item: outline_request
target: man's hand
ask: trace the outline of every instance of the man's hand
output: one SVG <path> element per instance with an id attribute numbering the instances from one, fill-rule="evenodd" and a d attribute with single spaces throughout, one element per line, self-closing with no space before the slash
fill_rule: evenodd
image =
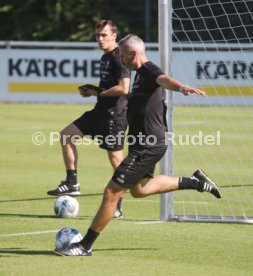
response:
<path id="1" fill-rule="evenodd" d="M 180 91 L 180 92 L 186 96 L 190 95 L 191 94 L 196 94 L 201 96 L 205 96 L 206 94 L 205 92 L 199 89 L 195 88 L 194 88 L 186 85 L 182 87 Z"/>
<path id="2" fill-rule="evenodd" d="M 81 96 L 86 97 L 92 96 L 96 96 L 102 91 L 104 90 L 96 86 L 88 84 L 84 84 L 86 85 L 83 85 L 78 88 Z"/>
<path id="3" fill-rule="evenodd" d="M 196 94 L 201 96 L 205 96 L 206 94 L 205 92 L 199 89 L 191 87 L 187 85 L 182 84 L 181 82 L 164 74 L 160 75 L 159 75 L 156 80 L 156 83 L 162 87 L 163 87 L 169 90 L 178 91 L 187 96 L 191 94 Z"/>
<path id="4" fill-rule="evenodd" d="M 84 88 L 79 88 L 80 95 L 83 97 L 97 96 L 97 92 L 93 90 L 83 89 Z"/>

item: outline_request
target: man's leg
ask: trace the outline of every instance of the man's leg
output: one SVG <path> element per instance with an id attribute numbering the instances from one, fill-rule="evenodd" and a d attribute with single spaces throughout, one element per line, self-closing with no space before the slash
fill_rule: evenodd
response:
<path id="1" fill-rule="evenodd" d="M 112 166 L 114 171 L 115 171 L 118 166 L 119 166 L 123 159 L 123 150 L 115 151 L 111 151 L 107 150 L 108 157 Z"/>
<path id="2" fill-rule="evenodd" d="M 75 126 L 76 125 L 72 123 L 69 125 L 60 132 L 60 140 L 62 149 L 63 157 L 67 175 L 65 181 L 62 181 L 60 185 L 54 190 L 48 191 L 48 195 L 58 196 L 65 195 L 80 195 L 80 189 L 79 184 L 77 178 L 77 166 L 78 156 L 76 147 L 74 141 L 78 139 L 83 137 L 83 133 Z"/>
<path id="3" fill-rule="evenodd" d="M 179 177 L 170 176 L 162 175 L 158 175 L 153 178 L 149 178 L 149 177 L 142 179 L 134 188 L 130 189 L 130 192 L 132 196 L 138 198 L 148 196 L 153 194 L 157 194 L 174 191 L 178 189 L 179 185 Z"/>
<path id="4" fill-rule="evenodd" d="M 114 171 L 115 171 L 118 166 L 119 166 L 123 159 L 123 150 L 115 151 L 111 151 L 107 150 L 108 157 L 112 166 Z M 114 216 L 114 218 L 121 218 L 122 216 L 122 208 L 121 208 L 123 197 L 120 197 L 117 203 L 117 207 Z"/>
<path id="5" fill-rule="evenodd" d="M 154 194 L 169 192 L 180 189 L 193 189 L 202 192 L 206 191 L 212 193 L 216 198 L 221 198 L 221 193 L 218 187 L 203 171 L 197 170 L 190 178 L 171 176 L 160 175 L 153 178 L 149 178 L 147 177 L 139 181 L 134 187 L 130 189 L 132 196 L 137 197 L 143 197 Z M 105 189 L 102 203 L 88 231 L 83 239 L 80 243 L 73 244 L 68 247 L 56 251 L 57 254 L 67 256 L 74 256 L 78 255 L 85 256 L 90 256 L 92 253 L 91 247 L 100 233 L 112 219 L 118 199 L 122 196 L 125 190 L 123 188 L 112 181 L 111 180 Z"/>
<path id="6" fill-rule="evenodd" d="M 60 140 L 62 149 L 63 157 L 66 169 L 67 170 L 77 170 L 77 166 L 78 156 L 76 147 L 74 143 L 74 141 L 78 139 L 83 137 L 83 133 L 75 126 L 76 125 L 72 123 L 69 125 L 60 132 Z"/>
<path id="7" fill-rule="evenodd" d="M 110 181 L 106 188 L 105 188 L 101 205 L 97 213 L 92 222 L 90 227 L 81 242 L 72 244 L 68 247 L 54 250 L 57 254 L 65 256 L 92 256 L 92 246 L 95 241 L 101 232 L 112 219 L 115 212 L 117 203 L 120 197 L 122 197 L 125 189 L 118 185 L 112 181 Z"/>
<path id="8" fill-rule="evenodd" d="M 111 220 L 112 219 L 115 212 L 118 200 L 121 198 L 126 190 L 120 186 L 115 183 L 111 180 L 107 186 L 104 191 L 102 202 L 100 207 L 95 217 L 94 218 L 90 227 L 93 231 L 100 233 L 105 227 Z"/>
<path id="9" fill-rule="evenodd" d="M 154 194 L 159 194 L 172 191 L 189 189 L 196 190 L 199 192 L 208 192 L 212 194 L 217 198 L 221 198 L 222 196 L 221 192 L 218 186 L 201 170 L 197 170 L 190 178 L 186 177 L 182 177 L 161 175 L 156 176 L 153 178 L 145 178 L 140 181 L 134 188 L 130 189 L 130 192 L 133 197 L 143 197 L 148 196 Z"/>

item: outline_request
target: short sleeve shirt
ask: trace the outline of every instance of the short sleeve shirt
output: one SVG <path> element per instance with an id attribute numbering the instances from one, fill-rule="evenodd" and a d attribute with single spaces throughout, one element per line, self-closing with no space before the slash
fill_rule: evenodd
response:
<path id="1" fill-rule="evenodd" d="M 119 50 L 117 46 L 112 52 L 106 53 L 101 57 L 100 66 L 100 81 L 99 86 L 106 90 L 118 84 L 119 79 L 126 78 L 130 78 L 130 70 L 128 69 L 120 63 Z M 123 95 L 124 96 L 112 97 L 99 97 L 98 95 L 97 102 L 95 109 L 99 111 L 105 111 L 109 110 L 113 108 L 120 113 L 121 111 L 126 109 L 127 105 L 128 97 Z"/>
<path id="2" fill-rule="evenodd" d="M 130 95 L 128 107 L 129 139 L 133 137 L 137 140 L 130 148 L 140 149 L 139 148 L 159 147 L 165 145 L 165 134 L 167 130 L 166 115 L 165 90 L 159 86 L 156 82 L 157 77 L 164 74 L 162 70 L 152 62 L 148 61 L 137 70 Z"/>

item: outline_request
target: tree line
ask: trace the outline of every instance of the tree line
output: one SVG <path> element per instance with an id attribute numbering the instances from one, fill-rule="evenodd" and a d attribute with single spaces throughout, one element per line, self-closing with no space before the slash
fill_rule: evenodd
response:
<path id="1" fill-rule="evenodd" d="M 95 41 L 95 25 L 98 20 L 103 19 L 111 19 L 119 26 L 119 38 L 130 32 L 134 33 L 149 41 L 157 41 L 157 19 L 158 5 L 156 0 L 90 0 L 0 0 L 0 40 L 19 40 L 42 41 Z"/>
<path id="2" fill-rule="evenodd" d="M 0 0 L 0 40 L 57 41 L 95 41 L 95 25 L 98 20 L 103 19 L 111 19 L 118 25 L 119 33 L 119 39 L 130 32 L 138 35 L 147 42 L 158 42 L 158 6 L 159 0 L 22 0 Z M 173 41 L 209 41 L 214 41 L 219 42 L 223 41 L 253 43 L 253 0 L 168 0 L 172 5 L 173 11 L 172 15 Z M 226 16 L 230 13 L 230 17 Z"/>

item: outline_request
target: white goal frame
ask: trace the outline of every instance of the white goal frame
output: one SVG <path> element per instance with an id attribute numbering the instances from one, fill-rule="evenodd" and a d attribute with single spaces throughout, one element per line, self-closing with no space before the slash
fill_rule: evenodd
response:
<path id="1" fill-rule="evenodd" d="M 172 1 L 164 0 L 158 0 L 158 5 L 159 39 L 159 51 L 160 65 L 163 70 L 166 74 L 171 74 L 172 48 Z M 238 223 L 253 224 L 253 217 L 241 216 L 223 216 L 187 215 L 178 215 L 174 214 L 173 209 L 173 192 L 160 195 L 160 220 L 163 221 L 194 222 L 213 222 L 234 223 Z M 162 174 L 169 175 L 173 175 L 173 163 L 172 158 L 173 152 L 173 148 L 170 142 L 166 154 L 160 163 L 160 170 Z M 168 107 L 167 116 L 168 128 L 168 132 L 173 132 L 173 124 L 172 120 L 173 112 L 173 99 L 172 94 L 170 91 L 167 93 L 167 103 Z M 203 48 L 203 43 L 193 43 L 190 47 Z M 229 44 L 230 49 L 237 48 L 238 44 Z M 243 44 L 243 47 L 249 48 L 252 50 L 252 44 Z M 212 49 L 213 44 L 205 44 L 205 48 L 208 49 L 208 48 Z M 184 44 L 179 46 L 182 48 L 187 48 L 187 44 Z M 223 47 L 228 45 L 221 44 L 217 47 Z"/>

